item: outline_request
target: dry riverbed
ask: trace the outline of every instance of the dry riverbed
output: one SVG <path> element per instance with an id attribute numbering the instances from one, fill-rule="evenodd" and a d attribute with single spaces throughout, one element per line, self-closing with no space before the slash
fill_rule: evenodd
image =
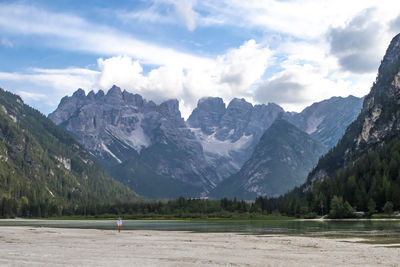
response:
<path id="1" fill-rule="evenodd" d="M 345 266 L 400 266 L 400 249 L 367 244 L 357 243 L 355 239 L 336 239 L 275 235 L 255 235 L 228 233 L 196 233 L 177 231 L 123 231 L 119 234 L 117 231 L 88 229 L 41 228 L 27 227 L 0 227 L 0 266 L 7 266 L 220 266 Z"/>

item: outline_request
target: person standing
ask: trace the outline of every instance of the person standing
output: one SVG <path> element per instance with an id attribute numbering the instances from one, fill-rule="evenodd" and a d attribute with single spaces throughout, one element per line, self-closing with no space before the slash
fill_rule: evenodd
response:
<path id="1" fill-rule="evenodd" d="M 118 232 L 120 232 L 122 227 L 122 219 L 120 218 L 118 218 L 117 224 L 118 228 Z"/>

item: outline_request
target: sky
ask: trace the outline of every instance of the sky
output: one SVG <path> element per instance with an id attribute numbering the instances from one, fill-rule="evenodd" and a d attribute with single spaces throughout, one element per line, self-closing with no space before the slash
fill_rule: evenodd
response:
<path id="1" fill-rule="evenodd" d="M 379 64 L 392 38 L 400 32 L 400 4 L 399 0 L 359 1 L 337 0 L 333 1 L 301 0 L 156 0 L 86 1 L 58 0 L 14 1 L 0 0 L 0 87 L 20 95 L 26 103 L 46 114 L 55 110 L 62 97 L 70 95 L 79 88 L 89 91 L 108 90 L 114 84 L 128 91 L 140 94 L 145 98 L 157 103 L 174 98 L 179 99 L 182 115 L 187 119 L 200 98 L 210 96 L 222 97 L 227 104 L 233 98 L 243 98 L 254 104 L 275 102 L 288 111 L 300 111 L 312 103 L 335 96 L 363 96 L 368 93 L 376 75 Z"/>

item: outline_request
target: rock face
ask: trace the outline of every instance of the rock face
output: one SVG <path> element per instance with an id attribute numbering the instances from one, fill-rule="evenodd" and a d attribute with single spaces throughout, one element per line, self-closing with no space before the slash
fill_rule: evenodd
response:
<path id="1" fill-rule="evenodd" d="M 308 173 L 316 163 L 321 155 L 326 151 L 323 145 L 313 139 L 307 134 L 285 120 L 281 119 L 277 119 L 262 136 L 251 157 L 243 166 L 238 173 L 233 175 L 218 185 L 211 194 L 212 198 L 233 197 L 250 200 L 258 196 L 278 196 L 299 185 L 305 182 Z"/>
<path id="2" fill-rule="evenodd" d="M 309 183 L 321 177 L 321 173 L 331 175 L 335 170 L 346 166 L 357 159 L 365 152 L 372 150 L 398 136 L 400 132 L 400 34 L 393 38 L 381 63 L 376 81 L 372 87 L 371 92 L 365 97 L 360 115 L 357 118 L 347 129 L 344 135 L 336 147 L 321 159 L 315 169 L 309 176 Z"/>
<path id="3" fill-rule="evenodd" d="M 370 146 L 374 144 L 379 143 L 394 136 L 398 135 L 400 128 L 400 41 L 400 34 L 393 38 L 390 44 L 379 68 L 377 79 L 369 94 L 365 98 L 361 115 L 359 119 L 362 120 L 362 129 L 357 139 L 357 150 L 362 150 L 364 146 Z"/>
<path id="4" fill-rule="evenodd" d="M 226 109 L 221 98 L 204 98 L 200 100 L 197 107 L 189 118 L 187 123 L 200 141 L 209 164 L 216 169 L 220 182 L 212 192 L 210 197 L 245 197 L 249 199 L 255 196 L 265 194 L 276 196 L 304 182 L 308 173 L 316 164 L 320 156 L 334 146 L 343 134 L 347 126 L 356 118 L 360 111 L 362 103 L 362 98 L 351 96 L 346 98 L 336 97 L 316 103 L 305 109 L 300 113 L 289 112 L 285 113 L 281 107 L 275 104 L 253 106 L 242 99 L 233 99 Z M 273 146 L 273 152 L 270 143 L 261 143 L 260 138 L 279 117 L 296 126 L 299 138 L 308 135 L 308 140 L 313 139 L 315 147 L 303 148 L 287 141 L 294 147 L 292 151 L 285 150 L 289 146 L 281 142 L 279 146 Z M 293 154 L 296 149 L 300 149 L 308 151 L 302 159 L 281 164 L 279 156 Z M 286 129 L 282 122 L 271 129 L 271 133 L 290 139 L 294 136 L 286 136 Z M 293 163 L 292 169 L 286 167 Z M 270 137 L 271 142 L 278 142 Z M 225 181 L 230 174 L 232 176 Z M 262 150 L 269 151 L 261 153 Z"/>
<path id="5" fill-rule="evenodd" d="M 311 136 L 311 137 L 320 142 L 329 150 L 336 145 L 338 141 L 343 135 L 345 130 L 357 117 L 360 112 L 362 106 L 363 98 L 354 97 L 353 95 L 345 98 L 339 97 L 335 97 L 319 102 L 313 104 L 305 109 L 300 113 L 286 113 L 284 118 L 297 127 Z"/>
<path id="6" fill-rule="evenodd" d="M 274 104 L 254 106 L 243 99 L 232 99 L 227 108 L 221 98 L 202 98 L 186 123 L 180 115 L 178 100 L 170 100 L 157 105 L 151 101 L 146 101 L 139 95 L 134 95 L 114 86 L 105 94 L 101 90 L 96 94 L 92 91 L 86 96 L 83 90 L 79 89 L 70 97 L 64 97 L 56 111 L 49 115 L 50 119 L 76 136 L 81 143 L 93 153 L 101 164 L 116 178 L 135 189 L 138 193 L 150 197 L 177 197 L 182 195 L 190 197 L 206 196 L 211 189 L 224 179 L 237 171 L 250 156 L 260 137 L 276 118 L 284 112 L 282 108 Z M 161 184 L 164 192 L 158 188 Z"/>
<path id="7" fill-rule="evenodd" d="M 226 108 L 221 98 L 215 98 L 209 97 L 200 99 L 196 108 L 188 119 L 187 124 L 194 133 L 202 145 L 207 160 L 211 167 L 217 170 L 218 182 L 238 171 L 245 161 L 249 159 L 261 136 L 270 126 L 284 111 L 281 107 L 275 104 L 271 103 L 267 105 L 256 105 L 254 106 L 243 99 L 233 99 Z"/>
<path id="8" fill-rule="evenodd" d="M 197 109 L 196 107 L 188 119 L 188 125 L 194 128 L 200 128 L 205 134 L 210 135 L 214 133 L 216 128 L 220 123 L 222 118 L 226 111 L 225 103 L 223 102 L 222 98 L 214 97 L 209 97 L 207 98 L 203 98 L 198 101 Z"/>
<path id="9" fill-rule="evenodd" d="M 92 91 L 86 96 L 83 90 L 78 90 L 70 97 L 63 98 L 57 110 L 48 116 L 51 120 L 75 135 L 80 142 L 93 153 L 111 174 L 118 173 L 118 178 L 124 183 L 137 188 L 137 193 L 152 197 L 151 187 L 146 179 L 154 179 L 163 183 L 153 184 L 154 187 L 162 185 L 165 187 L 165 193 L 157 197 L 176 197 L 181 194 L 195 196 L 199 196 L 215 186 L 215 175 L 208 165 L 204 157 L 201 144 L 197 141 L 195 135 L 187 128 L 179 110 L 179 104 L 177 100 L 170 100 L 158 105 L 151 101 L 146 101 L 139 95 L 126 92 L 113 85 L 106 95 L 101 90 L 95 95 Z"/>

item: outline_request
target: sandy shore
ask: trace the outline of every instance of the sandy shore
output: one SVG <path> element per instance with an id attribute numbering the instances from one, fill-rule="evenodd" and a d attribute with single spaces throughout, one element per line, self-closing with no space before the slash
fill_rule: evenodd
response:
<path id="1" fill-rule="evenodd" d="M 286 236 L 270 236 L 244 235 L 232 233 L 196 233 L 169 231 L 124 231 L 120 233 L 106 230 L 18 227 L 0 227 L 0 266 L 7 266 L 177 266 L 323 266 L 353 266 L 357 265 L 368 266 L 400 266 L 400 249 L 382 247 L 366 244 L 354 243 L 354 239 L 332 239 Z"/>

